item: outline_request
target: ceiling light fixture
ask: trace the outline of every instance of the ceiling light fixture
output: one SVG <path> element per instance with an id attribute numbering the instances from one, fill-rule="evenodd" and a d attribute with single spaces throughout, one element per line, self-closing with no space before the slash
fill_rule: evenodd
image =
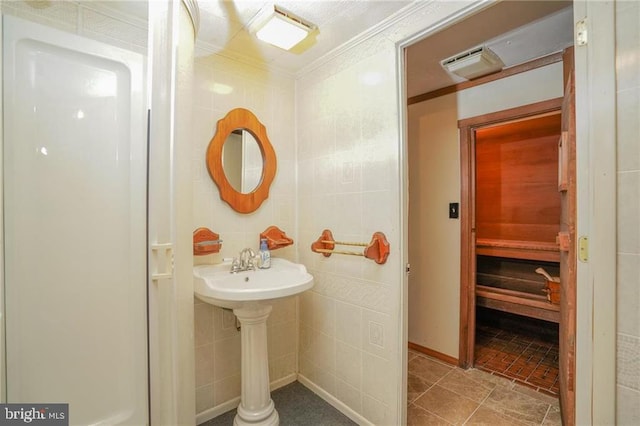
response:
<path id="1" fill-rule="evenodd" d="M 250 25 L 258 39 L 286 50 L 290 49 L 306 38 L 316 27 L 312 24 L 278 6 L 270 5 L 262 10 L 256 17 Z"/>
<path id="2" fill-rule="evenodd" d="M 469 80 L 493 73 L 500 70 L 504 67 L 503 61 L 491 50 L 487 46 L 483 46 L 458 54 L 442 61 L 441 65 L 448 71 Z"/>

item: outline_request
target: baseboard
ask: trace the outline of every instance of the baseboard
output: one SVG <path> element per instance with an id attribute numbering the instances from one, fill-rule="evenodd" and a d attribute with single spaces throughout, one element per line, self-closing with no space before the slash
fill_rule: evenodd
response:
<path id="1" fill-rule="evenodd" d="M 298 381 L 317 395 L 360 426 L 375 426 L 360 414 L 356 412 L 345 404 L 301 374 L 298 374 Z"/>
<path id="2" fill-rule="evenodd" d="M 459 361 L 458 359 L 442 353 L 422 346 L 408 341 L 408 348 L 413 350 L 424 354 L 437 359 L 446 363 L 457 366 Z"/>
<path id="3" fill-rule="evenodd" d="M 233 409 L 237 408 L 240 402 L 240 396 L 234 398 L 216 406 L 196 414 L 196 425 L 199 425 L 208 421 L 212 419 Z"/>
<path id="4" fill-rule="evenodd" d="M 196 425 L 199 425 L 208 421 L 230 410 L 237 408 L 240 402 L 239 396 L 216 406 L 196 414 Z M 270 383 L 270 390 L 273 391 L 296 381 L 298 376 L 295 372 L 275 381 Z"/>
<path id="5" fill-rule="evenodd" d="M 296 373 L 292 373 L 280 379 L 271 382 L 270 385 L 270 390 L 273 391 L 296 381 L 297 379 L 297 375 Z"/>

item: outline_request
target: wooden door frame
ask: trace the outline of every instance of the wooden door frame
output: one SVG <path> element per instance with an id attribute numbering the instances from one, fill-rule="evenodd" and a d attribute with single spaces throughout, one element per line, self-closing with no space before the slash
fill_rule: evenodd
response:
<path id="1" fill-rule="evenodd" d="M 475 130 L 480 128 L 505 122 L 529 118 L 549 113 L 560 112 L 564 97 L 560 97 L 527 105 L 469 118 L 458 121 L 460 136 L 461 184 L 460 212 L 461 222 L 461 252 L 460 299 L 460 332 L 458 365 L 463 368 L 469 368 L 473 366 L 474 357 L 475 335 L 476 291 L 475 293 L 476 267 L 475 229 Z"/>

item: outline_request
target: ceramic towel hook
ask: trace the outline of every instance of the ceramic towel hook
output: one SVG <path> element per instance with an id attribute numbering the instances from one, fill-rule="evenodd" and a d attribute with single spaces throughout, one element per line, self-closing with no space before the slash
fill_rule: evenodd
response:
<path id="1" fill-rule="evenodd" d="M 196 229 L 193 234 L 193 254 L 198 256 L 211 254 L 220 252 L 222 240 L 219 238 L 219 234 L 215 233 L 209 229 L 204 227 Z"/>
<path id="2" fill-rule="evenodd" d="M 266 239 L 269 250 L 273 250 L 285 247 L 293 244 L 294 243 L 293 239 L 289 238 L 282 230 L 275 226 L 271 226 L 266 229 L 260 235 L 260 239 Z"/>

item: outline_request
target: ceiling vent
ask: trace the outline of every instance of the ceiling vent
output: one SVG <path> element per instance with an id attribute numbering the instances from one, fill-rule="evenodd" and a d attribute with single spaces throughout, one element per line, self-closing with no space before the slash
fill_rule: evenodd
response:
<path id="1" fill-rule="evenodd" d="M 441 65 L 448 71 L 466 79 L 474 79 L 501 70 L 504 66 L 503 61 L 492 51 L 487 46 L 482 46 L 454 56 L 442 61 Z"/>

